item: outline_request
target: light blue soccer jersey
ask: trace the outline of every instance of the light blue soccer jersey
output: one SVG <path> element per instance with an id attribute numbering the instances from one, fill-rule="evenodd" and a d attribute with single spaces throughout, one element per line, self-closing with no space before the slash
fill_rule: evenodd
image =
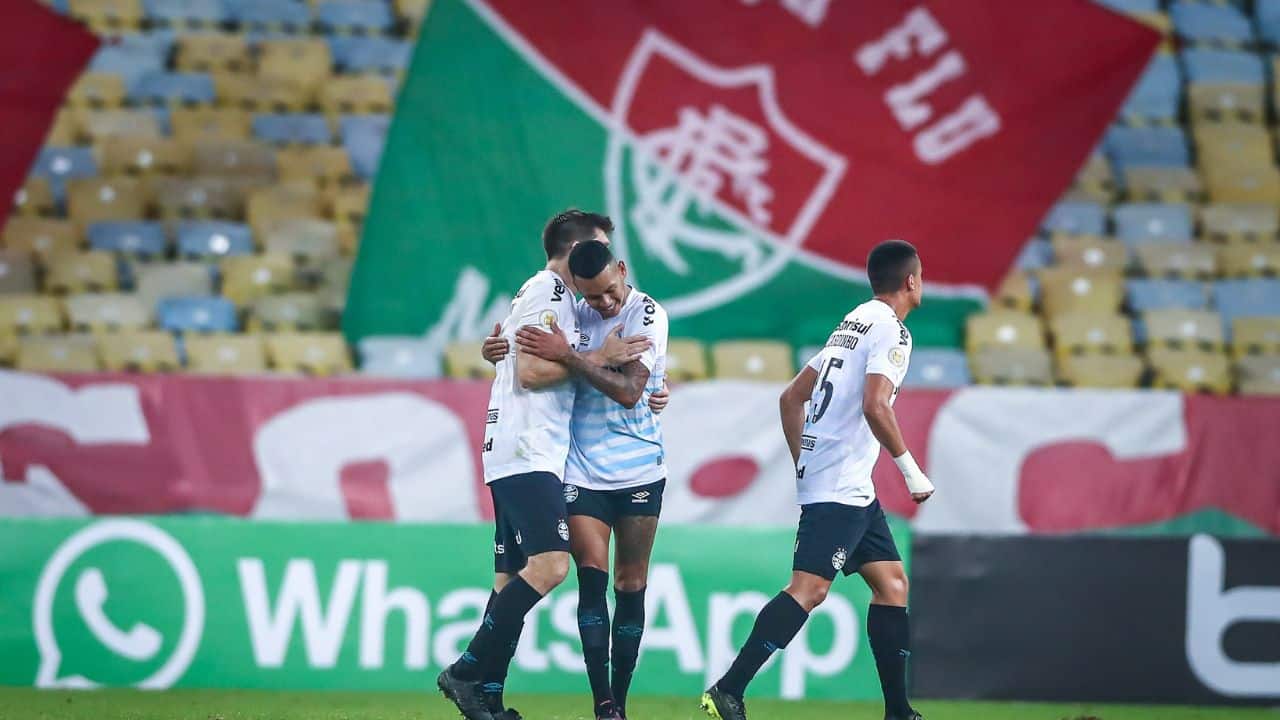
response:
<path id="1" fill-rule="evenodd" d="M 635 408 L 625 408 L 582 379 L 578 378 L 571 423 L 571 444 L 565 471 L 564 483 L 597 490 L 618 490 L 653 483 L 666 478 L 666 471 L 660 420 L 648 407 L 648 395 L 661 389 L 664 383 L 668 335 L 668 318 L 661 306 L 649 296 L 632 288 L 619 316 L 604 319 L 582 299 L 577 304 L 580 337 L 579 352 L 601 348 L 609 332 L 620 325 L 622 336 L 643 335 L 649 338 L 651 345 L 639 360 L 651 372 L 645 390 Z"/>

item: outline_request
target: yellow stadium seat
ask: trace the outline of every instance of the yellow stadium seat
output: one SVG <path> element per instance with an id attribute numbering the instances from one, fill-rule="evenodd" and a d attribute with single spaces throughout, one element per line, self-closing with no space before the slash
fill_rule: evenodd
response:
<path id="1" fill-rule="evenodd" d="M 293 146 L 276 150 L 276 158 L 281 181 L 316 180 L 323 186 L 335 186 L 353 176 L 347 152 L 340 147 L 326 146 Z"/>
<path id="2" fill-rule="evenodd" d="M 1192 168 L 1135 166 L 1126 169 L 1124 173 L 1126 194 L 1130 201 L 1141 202 L 1183 203 L 1197 201 L 1204 197 L 1204 188 L 1199 177 Z"/>
<path id="3" fill-rule="evenodd" d="M 4 328 L 0 328 L 0 367 L 12 367 L 17 357 L 19 346 L 19 340 L 17 336 L 7 332 Z"/>
<path id="4" fill-rule="evenodd" d="M 338 76 L 324 83 L 320 95 L 321 106 L 329 115 L 388 113 L 391 109 L 393 100 L 386 78 L 376 75 L 366 76 Z"/>
<path id="5" fill-rule="evenodd" d="M 215 89 L 220 104 L 227 108 L 237 108 L 253 112 L 275 112 L 280 113 L 301 112 L 307 109 L 314 97 L 314 91 L 297 80 L 286 77 L 264 77 L 222 73 L 214 76 Z"/>
<path id="6" fill-rule="evenodd" d="M 318 293 L 320 297 L 322 306 L 329 312 L 340 313 L 344 306 L 353 264 L 352 258 L 347 257 L 330 259 L 321 267 Z"/>
<path id="7" fill-rule="evenodd" d="M 712 358 L 716 377 L 722 379 L 758 380 L 765 381 L 788 381 L 794 376 L 794 370 L 791 348 L 785 343 L 769 341 L 722 341 L 712 345 Z"/>
<path id="8" fill-rule="evenodd" d="M 1122 271 L 1128 264 L 1127 247 L 1119 240 L 1082 235 L 1055 235 L 1052 239 L 1052 246 L 1056 264 L 1062 267 L 1085 268 L 1102 268 Z"/>
<path id="9" fill-rule="evenodd" d="M 1082 311 L 1109 313 L 1119 309 L 1124 298 L 1124 289 L 1121 275 L 1114 271 L 1071 268 L 1047 268 L 1039 271 L 1041 302 L 1046 314 L 1050 316 L 1065 312 Z"/>
<path id="10" fill-rule="evenodd" d="M 63 254 L 51 258 L 47 274 L 44 280 L 45 291 L 54 294 L 71 294 L 93 292 L 114 291 L 117 286 L 117 274 L 116 259 L 111 253 L 95 251 Z"/>
<path id="11" fill-rule="evenodd" d="M 275 174 L 275 152 L 270 146 L 252 141 L 198 141 L 193 147 L 195 173 L 203 175 L 272 178 Z"/>
<path id="12" fill-rule="evenodd" d="M 110 34 L 128 30 L 138 30 L 141 26 L 145 15 L 141 0 L 69 0 L 69 15 L 75 19 L 85 23 L 96 32 L 103 34 Z"/>
<path id="13" fill-rule="evenodd" d="M 267 368 L 265 347 L 260 335 L 209 334 L 188 334 L 184 339 L 189 371 L 197 373 L 209 374 L 238 375 L 264 373 Z"/>
<path id="14" fill-rule="evenodd" d="M 126 89 L 123 77 L 115 73 L 97 72 L 86 72 L 81 74 L 68 92 L 66 99 L 67 104 L 74 107 L 115 108 L 125 104 Z"/>
<path id="15" fill-rule="evenodd" d="M 3 245 L 12 250 L 23 251 L 34 255 L 39 262 L 46 263 L 51 256 L 78 250 L 80 246 L 80 234 L 74 225 L 67 220 L 15 216 L 9 218 L 3 232 Z"/>
<path id="16" fill-rule="evenodd" d="M 1280 204 L 1280 171 L 1273 166 L 1268 165 L 1263 167 L 1233 168 L 1226 168 L 1219 171 L 1210 171 L 1206 177 L 1209 198 L 1215 202 L 1240 203 L 1263 203 Z"/>
<path id="17" fill-rule="evenodd" d="M 1138 387 L 1145 368 L 1141 359 L 1131 354 L 1104 355 L 1092 354 L 1090 355 L 1069 355 L 1059 358 L 1059 378 L 1066 384 L 1078 387 L 1124 389 Z"/>
<path id="18" fill-rule="evenodd" d="M 1129 320 L 1123 315 L 1081 312 L 1070 312 L 1054 316 L 1049 320 L 1050 331 L 1054 338 L 1054 344 L 1057 355 L 1101 353 L 1112 354 L 1131 354 L 1133 345 L 1132 330 Z"/>
<path id="19" fill-rule="evenodd" d="M 1200 243 L 1184 244 L 1162 243 L 1147 243 L 1135 247 L 1138 264 L 1144 274 L 1153 277 L 1174 277 L 1206 280 L 1214 278 L 1217 274 L 1217 256 L 1213 247 Z"/>
<path id="20" fill-rule="evenodd" d="M 139 301 L 150 310 L 154 310 L 160 299 L 177 296 L 203 296 L 213 294 L 213 285 L 210 268 L 199 263 L 185 262 L 167 263 L 139 264 L 133 268 L 136 289 L 135 293 Z"/>
<path id="21" fill-rule="evenodd" d="M 1280 273 L 1280 243 L 1229 243 L 1218 250 L 1223 274 L 1228 277 L 1274 276 Z"/>
<path id="22" fill-rule="evenodd" d="M 107 137 L 124 135 L 129 136 L 144 136 L 157 138 L 162 136 L 160 125 L 155 115 L 150 110 L 130 109 L 110 109 L 96 110 L 90 109 L 78 111 L 76 118 L 78 129 L 77 136 L 85 138 L 92 142 L 97 142 Z"/>
<path id="23" fill-rule="evenodd" d="M 1028 313 L 1000 310 L 996 309 L 986 313 L 976 313 L 969 315 L 966 321 L 966 348 L 972 354 L 991 348 L 1012 348 L 1017 347 L 1035 349 L 1045 348 L 1044 328 L 1039 317 Z"/>
<path id="24" fill-rule="evenodd" d="M 1211 352 L 1220 350 L 1224 343 L 1222 320 L 1221 316 L 1215 312 L 1170 309 L 1148 311 L 1141 316 L 1145 326 L 1148 346 L 1181 350 L 1198 349 Z"/>
<path id="25" fill-rule="evenodd" d="M 128 293 L 88 293 L 69 297 L 64 301 L 72 329 L 76 331 L 96 331 L 120 329 L 131 330 L 146 328 L 152 324 L 152 308 L 147 307 L 136 295 Z"/>
<path id="26" fill-rule="evenodd" d="M 239 306 L 244 308 L 263 296 L 286 292 L 294 288 L 294 269 L 289 256 L 273 255 L 254 255 L 229 257 L 222 259 L 221 264 L 223 282 L 222 294 Z"/>
<path id="27" fill-rule="evenodd" d="M 1212 204 L 1204 207 L 1201 214 L 1204 235 L 1213 241 L 1224 242 L 1234 239 L 1274 240 L 1280 228 L 1280 213 L 1275 206 L 1267 204 Z"/>
<path id="28" fill-rule="evenodd" d="M 56 207 L 50 184 L 45 178 L 32 177 L 27 179 L 15 194 L 13 211 L 17 214 L 28 216 L 44 216 L 51 215 L 55 212 Z"/>
<path id="29" fill-rule="evenodd" d="M 329 46 L 323 39 L 292 39 L 268 40 L 261 43 L 258 61 L 258 75 L 263 78 L 285 79 L 307 90 L 314 91 L 327 82 L 331 74 L 332 58 Z"/>
<path id="30" fill-rule="evenodd" d="M 1255 356 L 1242 358 L 1237 361 L 1236 370 L 1240 393 L 1246 395 L 1280 395 L 1280 356 Z"/>
<path id="31" fill-rule="evenodd" d="M 318 219 L 321 215 L 319 195 L 313 190 L 304 190 L 293 187 L 274 186 L 261 188 L 251 193 L 246 204 L 246 215 L 255 237 L 261 241 L 265 239 L 269 233 L 285 221 L 305 219 Z"/>
<path id="32" fill-rule="evenodd" d="M 325 317 L 319 297 L 313 293 L 296 292 L 260 297 L 252 305 L 248 324 L 251 331 L 281 332 L 286 331 L 308 331 L 325 329 Z"/>
<path id="33" fill-rule="evenodd" d="M 1026 271 L 1015 271 L 1008 274 L 1001 283 L 991 301 L 992 307 L 1021 312 L 1030 312 L 1034 304 L 1034 298 L 1030 276 Z"/>
<path id="34" fill-rule="evenodd" d="M 100 143 L 99 152 L 104 173 L 111 175 L 125 174 L 148 175 L 156 173 L 169 175 L 186 174 L 191 168 L 190 147 L 173 139 L 123 136 L 107 137 Z"/>
<path id="35" fill-rule="evenodd" d="M 1077 174 L 1073 188 L 1091 199 L 1101 202 L 1110 202 L 1115 192 L 1115 179 L 1105 155 L 1098 153 L 1091 155 L 1084 165 Z"/>
<path id="36" fill-rule="evenodd" d="M 168 372 L 180 369 L 181 365 L 175 348 L 173 336 L 167 332 L 158 331 L 128 331 L 113 333 L 103 333 L 98 336 L 98 343 L 101 360 L 105 370 L 120 372 Z"/>
<path id="37" fill-rule="evenodd" d="M 1263 126 L 1232 123 L 1228 124 L 1204 124 L 1196 126 L 1193 131 L 1198 156 L 1201 167 L 1207 173 L 1229 169 L 1269 166 L 1274 156 L 1272 138 Z"/>
<path id="38" fill-rule="evenodd" d="M 29 294 L 37 291 L 35 262 L 32 254 L 28 251 L 0 247 L 0 294 L 10 295 L 17 294 Z"/>
<path id="39" fill-rule="evenodd" d="M 177 107 L 170 109 L 170 120 L 173 137 L 184 142 L 248 140 L 251 136 L 252 128 L 252 115 L 245 110 L 240 108 Z"/>
<path id="40" fill-rule="evenodd" d="M 1254 354 L 1280 354 L 1280 316 L 1267 316 L 1265 317 L 1237 317 L 1232 322 L 1232 351 L 1238 356 Z"/>
<path id="41" fill-rule="evenodd" d="M 177 42 L 176 69 L 187 72 L 212 72 L 217 71 L 248 72 L 252 67 L 252 59 L 248 42 L 246 36 L 241 34 L 208 33 L 180 36 Z"/>
<path id="42" fill-rule="evenodd" d="M 0 333 L 5 332 L 9 334 L 36 334 L 62 331 L 65 325 L 63 308 L 56 298 L 30 294 L 16 294 L 14 295 L 0 295 Z"/>
<path id="43" fill-rule="evenodd" d="M 341 333 L 282 333 L 265 336 L 268 356 L 274 369 L 289 372 L 300 372 L 310 375 L 324 376 L 349 372 L 352 368 L 349 352 Z"/>
<path id="44" fill-rule="evenodd" d="M 1261 123 L 1265 121 L 1265 101 L 1263 88 L 1259 85 L 1235 84 L 1193 84 L 1188 85 L 1188 111 L 1193 121 L 1230 122 Z"/>
<path id="45" fill-rule="evenodd" d="M 267 252 L 292 256 L 300 268 L 318 267 L 323 262 L 340 255 L 338 232 L 335 224 L 327 221 L 311 218 L 281 220 L 273 223 L 265 231 L 263 243 Z"/>
<path id="46" fill-rule="evenodd" d="M 481 357 L 481 342 L 453 342 L 446 346 L 444 354 L 445 369 L 448 377 L 458 379 L 466 379 L 489 380 L 495 376 L 495 368 Z"/>
<path id="47" fill-rule="evenodd" d="M 68 146 L 77 144 L 87 140 L 82 129 L 82 116 L 80 111 L 75 108 L 63 106 L 56 111 L 53 123 L 44 140 L 45 144 L 52 146 Z"/>
<path id="48" fill-rule="evenodd" d="M 101 370 L 101 366 L 93 337 L 88 335 L 61 335 L 55 336 L 24 337 L 19 340 L 16 369 L 28 372 L 93 372 Z"/>
<path id="49" fill-rule="evenodd" d="M 977 383 L 988 385 L 1030 385 L 1041 386 L 1053 384 L 1050 354 L 1044 349 L 1021 347 L 989 347 L 970 354 L 970 367 L 971 373 Z"/>
<path id="50" fill-rule="evenodd" d="M 672 381 L 676 382 L 702 380 L 709 376 L 709 371 L 705 346 L 699 341 L 691 339 L 672 339 L 668 341 L 667 360 L 667 377 Z"/>
<path id="51" fill-rule="evenodd" d="M 408 19 L 411 25 L 415 26 L 420 23 L 427 13 L 432 0 L 394 0 L 394 6 L 398 15 Z"/>
<path id="52" fill-rule="evenodd" d="M 1184 351 L 1159 348 L 1149 351 L 1148 356 L 1154 372 L 1154 386 L 1175 389 L 1187 392 L 1209 392 L 1217 394 L 1230 393 L 1232 383 L 1230 367 L 1225 355 L 1201 351 Z"/>
<path id="53" fill-rule="evenodd" d="M 147 188 L 135 179 L 124 177 L 107 178 L 89 178 L 69 181 L 67 185 L 68 216 L 82 229 L 95 222 L 137 220 L 146 218 L 149 203 L 146 193 Z"/>
<path id="54" fill-rule="evenodd" d="M 239 184 L 227 178 L 206 177 L 194 179 L 167 179 L 157 187 L 156 206 L 161 217 L 167 219 L 215 218 L 238 219 L 244 216 L 244 198 Z"/>

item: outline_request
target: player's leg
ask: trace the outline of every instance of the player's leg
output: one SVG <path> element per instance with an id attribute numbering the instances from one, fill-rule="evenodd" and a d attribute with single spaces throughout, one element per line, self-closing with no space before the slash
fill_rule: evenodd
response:
<path id="1" fill-rule="evenodd" d="M 597 717 L 608 717 L 613 714 L 614 705 L 609 683 L 609 612 L 606 593 L 608 585 L 609 549 L 611 532 L 608 509 L 601 493 L 587 489 L 566 485 L 566 500 L 573 499 L 568 504 L 572 555 L 575 561 L 579 583 L 578 624 L 588 678 L 593 697 L 593 708 Z"/>
<path id="2" fill-rule="evenodd" d="M 853 564 L 871 590 L 872 596 L 867 619 L 867 634 L 875 660 L 884 698 L 886 718 L 906 720 L 917 717 L 909 702 L 906 687 L 907 662 L 910 655 L 909 622 L 907 610 L 908 582 L 905 571 L 882 509 L 877 501 L 867 530 L 854 552 Z"/>
<path id="3" fill-rule="evenodd" d="M 615 613 L 612 636 L 612 692 L 621 714 L 625 717 L 627 696 L 636 665 L 645 624 L 645 593 L 651 556 L 660 515 L 665 479 L 656 483 L 618 493 L 625 511 L 615 524 L 616 541 L 614 575 Z"/>

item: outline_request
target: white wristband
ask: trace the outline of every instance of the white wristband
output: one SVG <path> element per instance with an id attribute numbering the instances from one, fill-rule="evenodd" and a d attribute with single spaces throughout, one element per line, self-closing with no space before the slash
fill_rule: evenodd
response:
<path id="1" fill-rule="evenodd" d="M 926 493 L 933 492 L 934 488 L 932 484 L 921 470 L 909 451 L 893 459 L 902 473 L 908 489 L 911 493 Z"/>

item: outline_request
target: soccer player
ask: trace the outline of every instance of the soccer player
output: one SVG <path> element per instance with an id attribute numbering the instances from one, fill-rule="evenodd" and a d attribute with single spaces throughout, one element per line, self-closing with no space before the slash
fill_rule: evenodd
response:
<path id="1" fill-rule="evenodd" d="M 894 239 L 877 245 L 868 256 L 867 271 L 875 298 L 854 308 L 835 329 L 824 347 L 790 383 L 779 398 L 783 431 L 796 466 L 797 499 L 801 509 L 790 584 L 760 611 L 748 639 L 726 674 L 702 695 L 702 706 L 713 719 L 746 720 L 743 694 L 747 685 L 777 648 L 785 648 L 807 620 L 811 611 L 824 601 L 837 574 L 858 572 L 873 591 L 866 627 L 884 697 L 886 720 L 923 720 L 907 701 L 905 664 L 909 655 L 906 574 L 870 476 L 882 446 L 887 449 L 903 474 L 914 502 L 926 501 L 935 489 L 906 448 L 892 406 L 908 366 L 913 341 L 902 321 L 922 300 L 922 265 L 914 246 Z"/>
<path id="2" fill-rule="evenodd" d="M 666 313 L 654 299 L 628 285 L 626 264 L 614 258 L 606 244 L 590 240 L 575 246 L 568 259 L 572 280 L 583 295 L 577 306 L 581 341 L 576 352 L 559 334 L 523 329 L 515 336 L 520 350 L 566 366 L 577 378 L 569 458 L 565 473 L 564 494 L 570 518 L 571 553 L 576 563 L 579 583 L 578 621 L 596 720 L 622 720 L 645 623 L 645 589 L 666 477 L 666 470 L 660 423 L 645 397 L 663 390 L 668 323 Z M 639 358 L 615 368 L 598 367 L 579 353 L 600 348 L 620 321 L 624 335 L 648 338 L 649 346 Z M 612 533 L 617 533 L 614 587 L 616 612 L 612 625 L 612 673 L 610 677 L 610 621 L 606 593 L 609 582 L 609 550 Z"/>
<path id="3" fill-rule="evenodd" d="M 565 366 L 520 352 L 498 364 L 492 386 L 482 455 L 485 481 L 490 486 L 495 508 L 495 589 L 480 626 L 461 658 L 438 676 L 437 686 L 468 720 L 505 720 L 519 715 L 501 707 L 501 687 L 527 612 L 566 577 L 569 561 L 569 530 L 561 481 L 569 448 L 569 427 L 574 401 L 574 387 Z M 513 299 L 510 312 L 502 325 L 504 334 L 513 339 L 518 329 L 529 325 L 544 333 L 557 332 L 576 344 L 578 330 L 573 288 L 568 279 L 568 255 L 575 244 L 604 235 L 613 227 L 606 217 L 571 209 L 550 219 L 542 234 L 547 266 L 528 280 Z M 484 693 L 484 684 L 497 682 L 497 703 Z"/>

